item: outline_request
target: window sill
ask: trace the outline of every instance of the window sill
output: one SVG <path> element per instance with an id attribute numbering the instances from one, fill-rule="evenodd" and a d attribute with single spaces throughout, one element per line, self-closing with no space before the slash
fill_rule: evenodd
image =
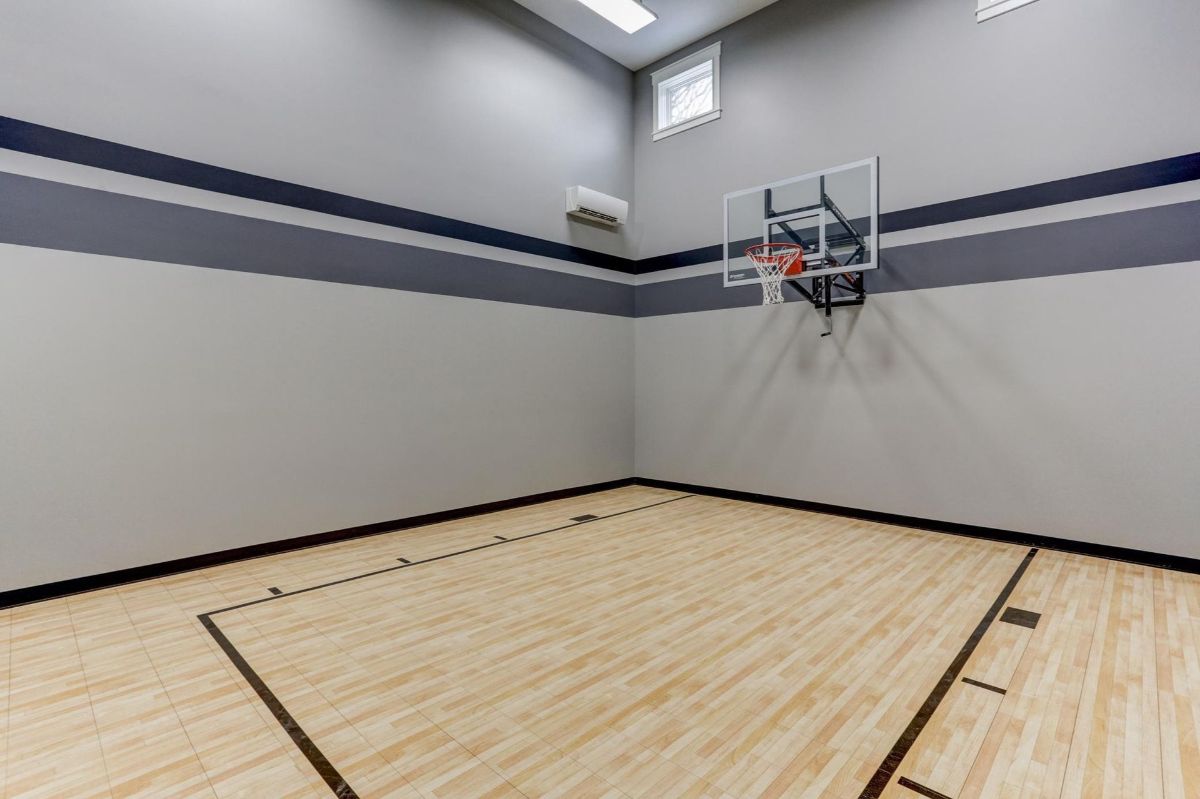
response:
<path id="1" fill-rule="evenodd" d="M 718 108 L 673 126 L 658 131 L 653 134 L 653 141 L 658 141 L 662 139 L 720 118 L 722 111 Z"/>

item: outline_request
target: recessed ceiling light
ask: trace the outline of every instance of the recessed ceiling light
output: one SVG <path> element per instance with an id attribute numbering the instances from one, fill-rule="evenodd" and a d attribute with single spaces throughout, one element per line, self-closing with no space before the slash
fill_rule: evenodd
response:
<path id="1" fill-rule="evenodd" d="M 578 0 L 583 4 L 598 14 L 630 34 L 634 33 L 657 19 L 657 15 L 648 9 L 636 0 Z"/>

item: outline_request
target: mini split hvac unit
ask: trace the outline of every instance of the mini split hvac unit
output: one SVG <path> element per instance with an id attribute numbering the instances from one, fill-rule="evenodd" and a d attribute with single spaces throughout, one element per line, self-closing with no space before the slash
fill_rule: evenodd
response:
<path id="1" fill-rule="evenodd" d="M 625 223 L 628 215 L 628 202 L 582 186 L 575 186 L 567 189 L 567 214 L 614 227 Z"/>

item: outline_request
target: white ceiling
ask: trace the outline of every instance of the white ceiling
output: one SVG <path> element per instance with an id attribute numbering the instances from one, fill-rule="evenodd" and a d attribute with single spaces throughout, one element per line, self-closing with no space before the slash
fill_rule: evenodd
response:
<path id="1" fill-rule="evenodd" d="M 515 0 L 520 4 L 562 29 L 631 69 L 639 69 L 703 37 L 776 1 L 772 0 L 643 0 L 645 6 L 659 15 L 657 20 L 634 34 L 629 35 L 576 0 Z"/>

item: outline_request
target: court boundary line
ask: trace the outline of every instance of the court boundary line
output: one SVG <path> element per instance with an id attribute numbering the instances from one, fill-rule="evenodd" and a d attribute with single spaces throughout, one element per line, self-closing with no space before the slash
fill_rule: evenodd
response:
<path id="1" fill-rule="evenodd" d="M 859 795 L 859 799 L 878 799 L 888 784 L 951 688 L 957 680 L 967 662 L 978 646 L 984 635 L 990 628 L 1038 553 L 1038 547 L 1030 548 L 998 595 L 936 684 Z"/>
<path id="2" fill-rule="evenodd" d="M 320 584 L 230 606 L 198 615 L 197 619 L 263 703 L 338 799 L 359 799 L 359 796 L 260 676 L 212 618 L 216 615 L 380 575 L 549 534 L 579 527 L 596 522 L 658 507 L 694 497 L 692 493 L 653 503 L 547 529 L 499 540 L 420 560 L 411 561 Z"/>
<path id="3" fill-rule="evenodd" d="M 687 493 L 669 499 L 588 519 L 577 520 L 573 518 L 571 523 L 486 543 L 415 561 L 400 560 L 399 564 L 287 592 L 239 603 L 198 615 L 198 620 L 289 736 L 338 799 L 359 799 L 359 796 L 218 625 L 213 616 L 388 573 L 546 535 L 704 495 L 700 493 Z M 988 609 L 864 788 L 858 799 L 878 799 L 961 673 L 969 659 L 1006 604 L 1039 550 L 1034 547 L 1029 549 Z"/>

